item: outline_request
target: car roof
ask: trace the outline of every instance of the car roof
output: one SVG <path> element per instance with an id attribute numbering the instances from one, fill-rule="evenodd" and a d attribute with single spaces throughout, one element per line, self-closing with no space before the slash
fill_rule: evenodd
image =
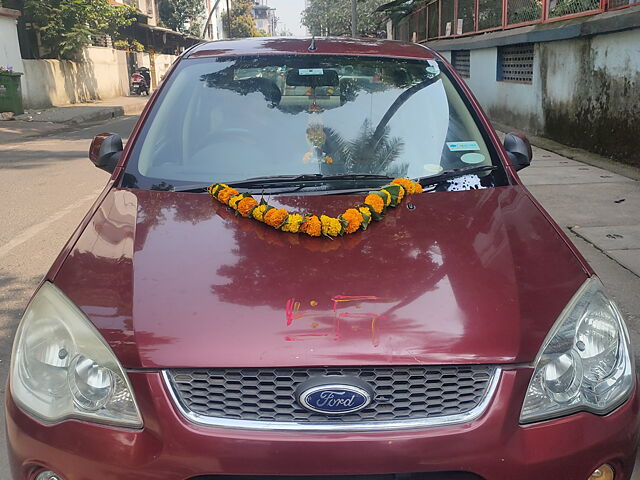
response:
<path id="1" fill-rule="evenodd" d="M 186 57 L 191 58 L 261 55 L 288 54 L 329 55 L 345 55 L 387 57 L 414 59 L 435 59 L 436 56 L 432 50 L 419 44 L 415 43 L 376 39 L 356 39 L 340 37 L 315 37 L 315 50 L 309 51 L 313 38 L 284 37 L 275 38 L 267 37 L 255 37 L 241 39 L 228 39 L 203 43 L 196 46 L 187 52 Z"/>

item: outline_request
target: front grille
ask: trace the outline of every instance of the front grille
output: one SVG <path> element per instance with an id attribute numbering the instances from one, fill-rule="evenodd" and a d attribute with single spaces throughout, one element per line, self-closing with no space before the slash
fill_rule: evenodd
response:
<path id="1" fill-rule="evenodd" d="M 193 414 L 201 419 L 225 419 L 238 421 L 279 423 L 352 425 L 360 423 L 372 424 L 388 422 L 411 422 L 417 420 L 445 418 L 453 416 L 463 416 L 478 407 L 487 394 L 497 370 L 494 366 L 477 365 L 473 366 L 430 366 L 274 368 L 182 369 L 166 371 L 166 378 L 181 409 L 187 414 Z M 310 411 L 300 406 L 296 399 L 296 388 L 302 383 L 316 376 L 347 376 L 356 377 L 368 383 L 374 392 L 372 403 L 358 412 L 340 415 L 328 415 Z"/>

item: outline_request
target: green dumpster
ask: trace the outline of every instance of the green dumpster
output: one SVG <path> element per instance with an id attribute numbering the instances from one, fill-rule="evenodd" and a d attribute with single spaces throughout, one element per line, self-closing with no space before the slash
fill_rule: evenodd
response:
<path id="1" fill-rule="evenodd" d="M 24 113 L 23 108 L 20 77 L 22 73 L 4 70 L 0 70 L 0 112 L 12 112 L 16 114 L 20 114 Z"/>

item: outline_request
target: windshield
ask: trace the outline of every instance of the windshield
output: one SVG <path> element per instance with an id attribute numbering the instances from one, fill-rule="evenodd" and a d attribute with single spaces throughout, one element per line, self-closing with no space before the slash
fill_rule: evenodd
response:
<path id="1" fill-rule="evenodd" d="M 471 113 L 447 76 L 441 73 L 436 61 L 417 61 L 363 57 L 310 55 L 292 56 L 265 55 L 253 57 L 184 60 L 169 80 L 136 142 L 126 169 L 125 186 L 163 189 L 198 183 L 231 183 L 257 177 L 316 174 L 331 176 L 362 174 L 415 178 L 438 174 L 444 170 L 496 164 Z"/>

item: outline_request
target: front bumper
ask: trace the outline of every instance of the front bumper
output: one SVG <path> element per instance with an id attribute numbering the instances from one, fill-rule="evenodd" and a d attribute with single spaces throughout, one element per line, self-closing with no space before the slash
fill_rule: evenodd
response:
<path id="1" fill-rule="evenodd" d="M 362 475 L 428 472 L 469 472 L 483 480 L 530 480 L 544 478 L 563 480 L 587 480 L 592 471 L 604 462 L 614 466 L 617 480 L 630 480 L 638 441 L 639 396 L 636 389 L 630 399 L 614 412 L 604 417 L 583 413 L 524 427 L 517 425 L 523 397 L 532 373 L 530 369 L 504 370 L 497 390 L 485 413 L 479 418 L 467 424 L 408 431 L 357 433 L 316 433 L 253 431 L 202 427 L 187 422 L 174 407 L 159 373 L 133 372 L 128 373 L 144 419 L 144 429 L 140 431 L 122 430 L 72 420 L 53 426 L 44 426 L 21 411 L 13 402 L 9 391 L 6 396 L 6 416 L 9 456 L 14 480 L 31 480 L 40 467 L 60 473 L 65 480 L 185 480 L 208 475 Z M 438 480 L 458 478 L 451 473 L 433 477 Z"/>

